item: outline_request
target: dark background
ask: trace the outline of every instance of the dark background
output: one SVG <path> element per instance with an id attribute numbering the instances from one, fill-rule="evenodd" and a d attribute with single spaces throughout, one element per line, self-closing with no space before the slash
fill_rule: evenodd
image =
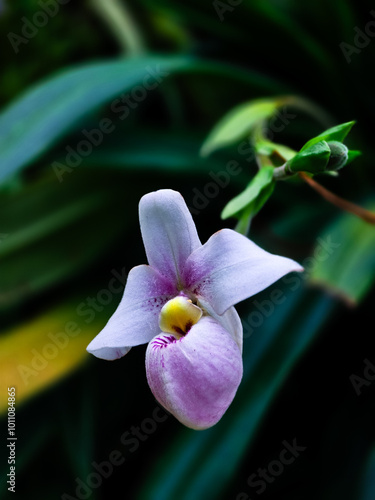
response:
<path id="1" fill-rule="evenodd" d="M 222 221 L 219 214 L 227 202 L 244 188 L 256 170 L 232 147 L 203 160 L 198 150 L 213 126 L 231 107 L 253 99 L 288 94 L 306 98 L 321 109 L 318 119 L 296 110 L 297 117 L 272 139 L 297 149 L 326 126 L 357 120 L 346 142 L 363 154 L 337 176 L 316 179 L 343 198 L 374 208 L 374 100 L 375 8 L 371 3 L 330 0 L 305 3 L 289 0 L 226 2 L 179 2 L 161 1 L 119 2 L 121 15 L 133 26 L 141 41 L 132 46 L 132 36 L 120 36 L 99 6 L 104 2 L 67 2 L 30 40 L 23 35 L 25 19 L 31 23 L 44 2 L 24 0 L 0 3 L 1 67 L 0 102 L 3 108 L 0 146 L 6 151 L 8 110 L 33 86 L 62 76 L 71 68 L 124 59 L 126 65 L 132 58 L 144 68 L 153 64 L 150 57 L 191 56 L 191 71 L 174 73 L 121 122 L 110 107 L 113 97 L 102 103 L 91 91 L 81 97 L 91 103 L 89 112 L 69 124 L 49 145 L 2 179 L 0 195 L 0 235 L 7 235 L 0 247 L 1 390 L 2 394 L 1 497 L 7 497 L 6 387 L 16 385 L 16 496 L 23 499 L 112 498 L 172 500 L 309 499 L 369 500 L 375 498 L 374 381 L 369 381 L 356 391 L 350 376 L 364 376 L 365 358 L 375 364 L 373 314 L 375 265 L 372 228 L 331 206 L 302 182 L 280 183 L 271 199 L 252 222 L 250 237 L 266 249 L 304 262 L 313 252 L 318 238 L 328 234 L 340 239 L 340 259 L 334 252 L 328 263 L 339 289 L 313 286 L 308 275 L 294 291 L 283 279 L 274 285 L 287 297 L 244 342 L 245 377 L 233 404 L 216 427 L 200 432 L 185 429 L 171 415 L 164 419 L 147 385 L 144 366 L 145 345 L 135 348 L 123 359 L 108 363 L 85 354 L 85 346 L 101 329 L 120 300 L 121 293 L 104 306 L 89 325 L 77 313 L 77 306 L 107 287 L 113 270 L 129 269 L 146 261 L 138 224 L 137 205 L 142 194 L 164 187 L 179 190 L 192 208 L 197 192 L 203 193 L 214 172 L 221 172 L 229 160 L 237 158 L 244 170 L 193 216 L 203 242 L 220 227 L 234 227 L 235 220 Z M 94 129 L 101 119 L 110 117 L 117 128 L 91 156 L 59 183 L 52 167 L 54 160 L 64 161 L 67 145 L 76 145 L 82 138 L 82 129 Z M 48 333 L 59 333 L 68 320 L 77 322 L 83 331 L 25 385 L 18 366 L 32 366 L 32 348 L 40 352 L 48 341 Z M 260 492 L 247 483 L 249 477 L 278 458 L 285 445 L 294 441 L 306 449 Z M 350 266 L 358 280 L 369 284 L 357 298 L 355 306 L 342 299 L 340 280 Z M 103 464 L 112 456 L 122 462 L 96 480 L 94 463 Z M 237 306 L 245 325 L 254 309 L 253 298 Z M 24 38 L 16 53 L 10 41 L 10 32 Z M 43 95 L 34 118 L 43 121 Z M 254 298 L 260 302 L 270 299 L 270 288 Z M 18 124 L 32 111 L 22 104 Z M 63 87 L 54 99 L 57 110 L 64 97 Z M 77 478 L 90 487 L 77 490 Z M 353 286 L 349 275 L 345 292 Z"/>

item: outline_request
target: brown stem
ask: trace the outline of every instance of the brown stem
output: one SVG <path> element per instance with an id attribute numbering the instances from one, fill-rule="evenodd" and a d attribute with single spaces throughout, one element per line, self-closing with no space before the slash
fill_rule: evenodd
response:
<path id="1" fill-rule="evenodd" d="M 341 209 L 351 213 L 357 216 L 362 219 L 366 222 L 375 225 L 375 214 L 372 212 L 361 207 L 338 196 L 333 193 L 322 186 L 305 173 L 303 172 L 299 172 L 299 176 L 325 199 L 329 202 Z"/>

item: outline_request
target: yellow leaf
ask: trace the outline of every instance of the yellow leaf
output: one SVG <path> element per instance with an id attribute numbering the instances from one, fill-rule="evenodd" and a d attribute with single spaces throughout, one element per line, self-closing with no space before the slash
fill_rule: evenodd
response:
<path id="1" fill-rule="evenodd" d="M 75 306 L 63 304 L 65 305 L 56 307 L 26 323 L 19 325 L 4 333 L 0 337 L 0 377 L 2 387 L 0 395 L 0 414 L 7 410 L 8 398 L 8 388 L 15 387 L 16 391 L 16 407 L 39 392 L 70 373 L 88 359 L 89 355 L 86 351 L 86 346 L 103 327 L 105 323 L 103 316 L 97 314 L 89 324 L 85 323 L 77 314 Z"/>

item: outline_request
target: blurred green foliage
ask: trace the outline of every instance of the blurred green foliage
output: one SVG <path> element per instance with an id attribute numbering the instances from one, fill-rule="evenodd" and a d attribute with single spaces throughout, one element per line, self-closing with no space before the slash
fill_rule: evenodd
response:
<path id="1" fill-rule="evenodd" d="M 144 347 L 135 349 L 114 364 L 90 358 L 83 349 L 112 313 L 120 299 L 123 282 L 115 295 L 108 292 L 113 273 L 146 262 L 136 215 L 139 198 L 148 191 L 163 188 L 179 189 L 190 207 L 203 241 L 221 227 L 236 225 L 231 216 L 247 204 L 236 205 L 223 223 L 219 215 L 251 182 L 257 171 L 254 154 L 243 133 L 254 118 L 254 113 L 222 139 L 227 146 L 204 158 L 199 153 L 210 131 L 232 109 L 249 101 L 287 97 L 310 103 L 314 110 L 281 106 L 279 120 L 266 130 L 267 138 L 280 147 L 274 155 L 300 150 L 306 142 L 332 125 L 357 121 L 345 144 L 363 154 L 335 177 L 321 176 L 319 182 L 342 197 L 371 208 L 375 197 L 373 159 L 374 74 L 371 70 L 375 54 L 373 5 L 368 1 L 331 0 L 302 3 L 295 0 L 191 1 L 98 2 L 117 7 L 116 25 L 90 2 L 66 2 L 29 38 L 23 33 L 25 21 L 32 23 L 54 0 L 6 2 L 0 12 L 2 86 L 0 91 L 0 287 L 1 409 L 6 408 L 7 388 L 16 384 L 17 496 L 28 500 L 71 497 L 84 498 L 101 499 L 121 494 L 130 499 L 239 500 L 258 496 L 248 477 L 270 464 L 280 451 L 283 441 L 297 439 L 307 450 L 268 485 L 261 498 L 367 500 L 374 497 L 374 381 L 364 378 L 364 359 L 375 363 L 373 346 L 374 254 L 374 228 L 329 204 L 300 180 L 255 183 L 258 191 L 271 196 L 253 220 L 249 236 L 266 249 L 299 260 L 307 271 L 303 277 L 291 276 L 238 307 L 244 326 L 244 379 L 235 400 L 219 424 L 206 432 L 184 430 L 172 417 L 156 420 L 156 404 L 144 378 Z M 49 353 L 47 347 L 71 320 L 79 325 L 80 333 L 44 361 L 48 368 L 35 369 L 35 351 Z M 117 451 L 118 464 L 100 475 L 100 485 L 89 487 L 90 476 Z M 5 441 L 0 448 L 2 479 L 9 471 Z M 354 374 L 366 381 L 358 395 L 349 377 Z M 12 33 L 25 39 L 15 52 L 9 37 Z M 137 37 L 129 31 L 119 38 L 117 28 L 129 22 Z M 20 364 L 30 368 L 29 385 L 22 378 Z M 2 480 L 0 494 L 6 496 L 7 485 Z"/>

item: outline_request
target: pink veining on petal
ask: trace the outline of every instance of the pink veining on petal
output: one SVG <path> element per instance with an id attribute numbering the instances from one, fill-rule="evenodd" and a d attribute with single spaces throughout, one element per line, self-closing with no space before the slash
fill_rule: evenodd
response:
<path id="1" fill-rule="evenodd" d="M 178 289 L 173 281 L 162 275 L 156 270 L 145 264 L 134 268 L 130 271 L 122 299 L 117 309 L 101 332 L 92 341 L 87 348 L 89 352 L 102 359 L 113 360 L 125 355 L 133 346 L 149 342 L 159 332 L 159 313 L 164 304 L 178 293 Z"/>
<path id="2" fill-rule="evenodd" d="M 145 301 L 142 305 L 142 307 L 143 311 L 159 316 L 160 311 L 163 306 L 172 298 L 176 295 L 174 294 L 171 294 L 167 295 L 162 295 L 157 297 L 153 297 Z"/>
<path id="3" fill-rule="evenodd" d="M 186 289 L 187 290 L 197 296 L 201 295 L 201 291 L 210 283 L 210 276 L 214 268 L 213 264 L 209 261 L 199 260 L 193 260 L 189 257 L 181 273 L 183 282 Z"/>
<path id="4" fill-rule="evenodd" d="M 152 348 L 154 349 L 158 349 L 167 347 L 168 345 L 169 344 L 177 341 L 176 337 L 172 335 L 164 335 L 156 337 L 152 340 Z"/>

